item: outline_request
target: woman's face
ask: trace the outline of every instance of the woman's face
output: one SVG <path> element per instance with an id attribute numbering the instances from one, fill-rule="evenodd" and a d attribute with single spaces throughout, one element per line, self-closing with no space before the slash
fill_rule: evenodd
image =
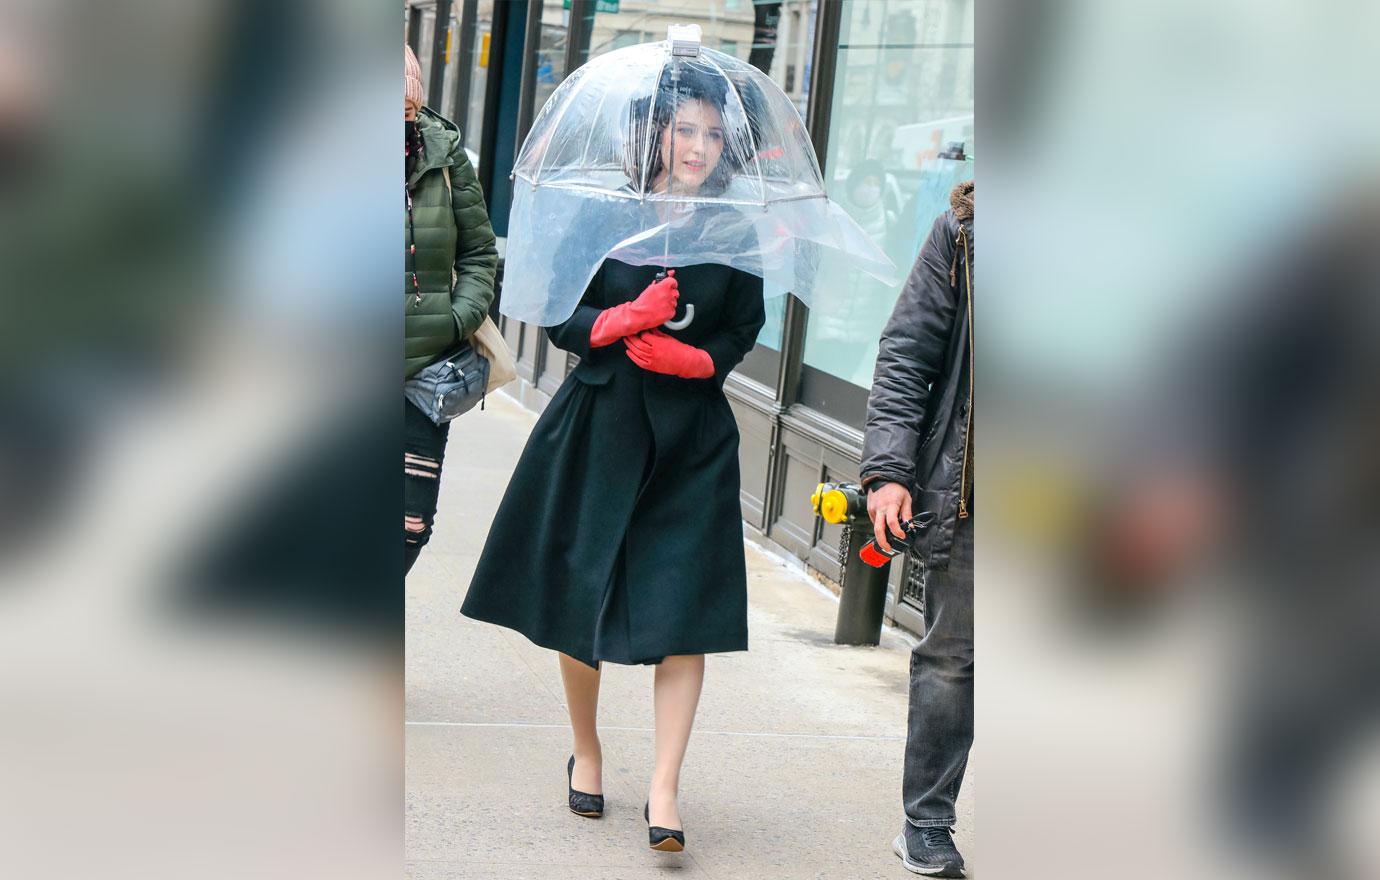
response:
<path id="1" fill-rule="evenodd" d="M 720 161 L 724 147 L 724 131 L 722 118 L 716 109 L 702 100 L 687 100 L 678 107 L 673 123 L 664 130 L 661 140 L 661 157 L 663 168 L 672 168 L 671 144 L 674 136 L 674 161 L 672 187 L 675 193 L 697 192 Z M 662 191 L 666 188 L 664 184 L 657 188 Z"/>
<path id="2" fill-rule="evenodd" d="M 405 99 L 405 121 L 411 122 L 416 121 L 417 115 L 417 108 L 414 103 Z"/>

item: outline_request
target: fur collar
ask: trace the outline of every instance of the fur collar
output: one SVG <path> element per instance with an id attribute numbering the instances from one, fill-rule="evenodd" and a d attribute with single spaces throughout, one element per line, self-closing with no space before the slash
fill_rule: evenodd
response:
<path id="1" fill-rule="evenodd" d="M 950 193 L 950 204 L 956 218 L 961 222 L 972 221 L 974 213 L 974 181 L 971 180 L 957 184 Z"/>

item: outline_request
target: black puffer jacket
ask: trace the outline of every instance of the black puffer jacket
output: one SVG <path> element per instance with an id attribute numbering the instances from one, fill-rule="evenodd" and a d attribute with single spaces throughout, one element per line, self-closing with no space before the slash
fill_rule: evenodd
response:
<path id="1" fill-rule="evenodd" d="M 971 515 L 973 478 L 972 453 L 973 324 L 972 319 L 973 233 L 973 181 L 957 185 L 950 195 L 951 208 L 936 220 L 883 331 L 868 408 L 864 448 L 859 472 L 866 487 L 895 481 L 912 489 L 915 514 L 932 510 L 939 518 L 917 549 L 935 568 L 947 568 L 956 519 Z"/>

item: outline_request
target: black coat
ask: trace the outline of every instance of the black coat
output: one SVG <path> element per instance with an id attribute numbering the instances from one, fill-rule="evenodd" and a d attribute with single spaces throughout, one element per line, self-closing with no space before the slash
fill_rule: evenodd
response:
<path id="1" fill-rule="evenodd" d="M 860 472 L 865 487 L 894 481 L 912 489 L 914 515 L 929 510 L 937 515 L 936 525 L 926 531 L 916 549 L 935 568 L 947 568 L 957 518 L 969 515 L 973 490 L 972 433 L 973 344 L 972 307 L 973 247 L 973 182 L 957 185 L 951 195 L 951 209 L 937 218 L 882 333 L 869 402 Z"/>
<path id="2" fill-rule="evenodd" d="M 570 319 L 548 331 L 554 344 L 581 357 L 535 425 L 494 520 L 462 610 L 465 615 L 518 630 L 532 641 L 593 665 L 602 660 L 625 663 L 654 662 L 666 656 L 747 649 L 746 578 L 739 493 L 738 426 L 722 390 L 727 375 L 752 347 L 765 320 L 761 278 L 715 263 L 677 268 L 681 307 L 696 305 L 692 325 L 669 335 L 708 351 L 717 370 L 714 378 L 690 380 L 643 371 L 629 359 L 621 342 L 591 350 L 588 338 L 602 309 L 636 299 L 659 269 L 605 261 Z"/>

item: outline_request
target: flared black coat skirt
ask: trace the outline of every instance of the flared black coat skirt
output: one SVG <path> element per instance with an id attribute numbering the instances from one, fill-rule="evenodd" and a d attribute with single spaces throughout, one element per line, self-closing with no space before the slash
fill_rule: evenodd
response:
<path id="1" fill-rule="evenodd" d="M 534 642 L 586 662 L 650 663 L 667 656 L 741 650 L 747 647 L 746 575 L 739 493 L 738 428 L 722 388 L 727 375 L 752 347 L 765 320 L 761 278 L 715 263 L 677 268 L 681 315 L 693 303 L 694 322 L 670 335 L 709 352 L 717 373 L 709 379 L 684 379 L 643 371 L 628 358 L 621 342 L 591 350 L 588 338 L 601 310 L 636 298 L 659 270 L 606 261 L 593 279 L 573 317 L 548 331 L 553 343 L 581 358 L 538 420 L 496 514 L 462 608 L 464 615 L 514 629 Z"/>

